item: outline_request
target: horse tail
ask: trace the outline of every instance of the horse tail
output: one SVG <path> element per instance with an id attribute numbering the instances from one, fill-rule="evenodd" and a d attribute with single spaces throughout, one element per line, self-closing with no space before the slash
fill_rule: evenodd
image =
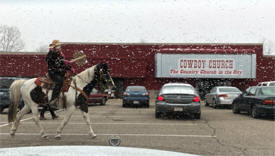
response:
<path id="1" fill-rule="evenodd" d="M 21 79 L 19 80 L 15 80 L 11 85 L 9 89 L 10 95 L 10 102 L 8 114 L 8 121 L 9 123 L 14 121 L 16 119 L 17 109 L 20 101 L 21 95 L 20 89 L 26 80 L 25 79 Z"/>

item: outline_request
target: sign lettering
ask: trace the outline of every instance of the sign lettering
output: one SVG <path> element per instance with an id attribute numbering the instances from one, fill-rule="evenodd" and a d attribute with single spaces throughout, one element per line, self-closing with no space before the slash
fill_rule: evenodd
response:
<path id="1" fill-rule="evenodd" d="M 240 70 L 238 70 L 234 68 L 235 61 L 233 60 L 235 59 L 188 59 L 180 58 L 179 61 L 178 69 L 170 69 L 170 75 L 179 75 L 177 74 L 183 75 L 181 74 L 188 75 L 241 75 L 244 73 Z"/>

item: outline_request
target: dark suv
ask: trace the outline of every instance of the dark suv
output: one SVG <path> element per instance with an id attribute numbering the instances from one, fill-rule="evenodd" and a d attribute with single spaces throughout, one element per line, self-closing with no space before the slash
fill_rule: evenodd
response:
<path id="1" fill-rule="evenodd" d="M 18 79 L 20 78 L 10 77 L 0 77 L 0 113 L 2 113 L 5 108 L 8 108 L 10 103 L 9 98 L 9 88 L 13 81 L 17 79 Z M 23 106 L 23 102 L 20 102 L 20 106 L 18 107 L 22 108 Z"/>

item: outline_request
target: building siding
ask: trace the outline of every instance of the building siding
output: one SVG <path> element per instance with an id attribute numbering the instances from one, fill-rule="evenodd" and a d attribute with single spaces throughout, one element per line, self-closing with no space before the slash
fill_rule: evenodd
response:
<path id="1" fill-rule="evenodd" d="M 263 57 L 263 46 L 260 44 L 129 44 L 122 44 L 108 43 L 104 44 L 92 43 L 62 43 L 62 49 L 67 59 L 72 59 L 74 52 L 82 50 L 87 56 L 88 63 L 81 67 L 74 66 L 77 72 L 80 72 L 93 65 L 101 62 L 105 62 L 109 65 L 111 76 L 124 81 L 124 88 L 129 85 L 143 85 L 152 90 L 158 90 L 164 83 L 171 82 L 187 82 L 195 86 L 198 79 L 192 78 L 155 78 L 155 53 L 186 54 L 214 54 L 233 54 L 237 55 L 248 54 L 256 54 L 256 79 L 232 79 L 232 85 L 241 88 L 245 88 L 252 85 L 256 85 L 258 82 L 265 81 L 275 80 L 275 57 Z M 17 76 L 24 77 L 36 77 L 44 75 L 47 71 L 47 67 L 45 59 L 46 54 L 30 53 L 18 54 L 20 53 L 0 53 L 0 76 L 9 76 L 13 77 Z M 210 78 L 200 78 L 206 81 Z"/>

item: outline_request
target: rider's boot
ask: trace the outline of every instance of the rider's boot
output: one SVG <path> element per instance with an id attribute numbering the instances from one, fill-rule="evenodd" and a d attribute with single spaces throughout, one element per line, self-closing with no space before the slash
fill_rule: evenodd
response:
<path id="1" fill-rule="evenodd" d="M 57 84 L 56 84 L 53 90 L 51 100 L 49 102 L 49 109 L 53 108 L 51 109 L 57 109 L 57 104 L 56 103 L 58 99 L 59 93 L 62 87 L 62 84 L 61 86 Z"/>
<path id="2" fill-rule="evenodd" d="M 59 116 L 56 115 L 54 111 L 50 108 L 49 109 L 49 110 L 53 120 L 59 117 Z"/>
<path id="3" fill-rule="evenodd" d="M 40 113 L 40 120 L 46 120 L 46 118 L 44 116 L 44 112 L 45 114 L 44 108 L 43 108 Z"/>

